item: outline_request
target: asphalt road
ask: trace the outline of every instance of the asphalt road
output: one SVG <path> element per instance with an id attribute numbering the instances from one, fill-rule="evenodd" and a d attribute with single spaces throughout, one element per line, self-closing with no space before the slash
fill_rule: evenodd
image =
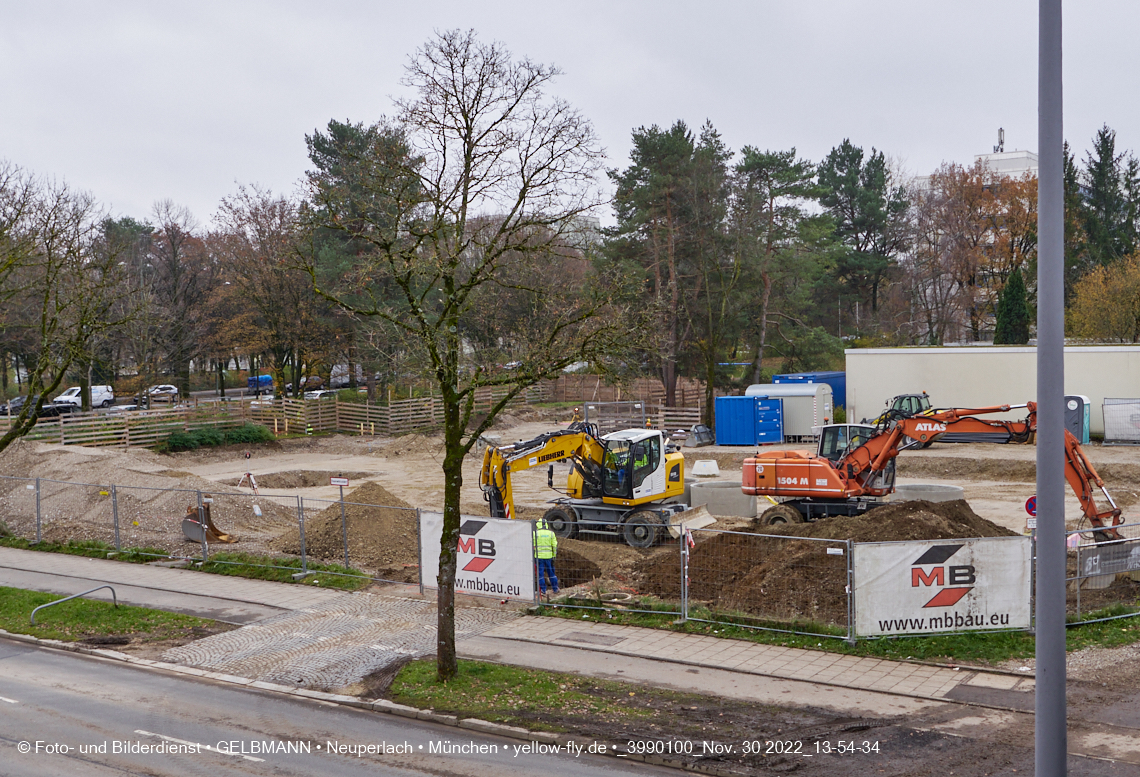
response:
<path id="1" fill-rule="evenodd" d="M 592 755 L 519 753 L 525 742 L 479 735 L 459 729 L 348 708 L 293 700 L 273 694 L 144 670 L 96 658 L 49 650 L 0 639 L 0 774 L 32 777 L 82 774 L 93 777 L 132 775 L 291 775 L 304 776 L 423 775 L 521 777 L 617 777 L 627 775 L 674 775 L 678 772 Z M 440 752 L 449 745 L 481 752 Z M 397 752 L 359 752 L 368 747 L 390 748 Z"/>

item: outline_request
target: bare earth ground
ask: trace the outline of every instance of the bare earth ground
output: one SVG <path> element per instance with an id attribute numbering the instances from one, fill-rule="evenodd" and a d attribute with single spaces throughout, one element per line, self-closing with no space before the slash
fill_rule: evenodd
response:
<path id="1" fill-rule="evenodd" d="M 232 549 L 263 553 L 287 550 L 289 530 L 296 531 L 296 494 L 304 497 L 307 520 L 330 508 L 340 490 L 327 484 L 329 475 L 348 476 L 347 502 L 359 486 L 369 496 L 386 493 L 414 507 L 438 508 L 442 501 L 441 446 L 438 436 L 412 435 L 396 438 L 342 436 L 290 439 L 262 446 L 226 448 L 166 456 L 143 450 L 108 450 L 19 442 L 0 455 L 0 496 L 0 517 L 21 536 L 34 536 L 34 477 L 91 484 L 80 487 L 41 482 L 41 506 L 45 539 L 89 538 L 113 541 L 109 502 L 118 498 L 122 544 L 185 551 L 180 520 L 200 492 L 214 494 L 213 521 L 240 539 Z M 878 758 L 864 755 L 808 759 L 721 760 L 721 766 L 744 773 L 957 774 L 979 775 L 1032 769 L 1032 716 L 1019 712 L 965 707 L 919 720 L 847 721 L 825 711 L 777 708 L 697 701 L 683 719 L 663 713 L 659 729 L 639 733 L 706 738 L 715 730 L 720 741 L 789 736 L 803 741 L 880 740 L 883 753 Z M 963 486 L 969 506 L 978 516 L 1017 533 L 1025 529 L 1024 501 L 1034 493 L 1034 446 L 938 443 L 928 450 L 904 451 L 899 460 L 899 483 L 939 483 Z M 1108 744 L 1116 731 L 1140 731 L 1140 648 L 1128 647 L 1109 650 L 1093 649 L 1070 655 L 1070 716 L 1076 726 L 1103 727 Z M 676 553 L 676 548 L 635 549 L 617 544 L 567 540 L 559 553 L 596 567 L 614 588 L 635 578 L 658 555 Z M 1140 520 L 1140 449 L 1091 445 L 1086 450 L 1130 521 Z M 516 495 L 523 518 L 541 514 L 551 494 L 544 469 L 515 474 Z M 568 418 L 532 412 L 530 419 L 507 419 L 494 431 L 505 442 L 529 438 L 565 424 Z M 738 477 L 742 461 L 753 449 L 710 447 L 684 450 L 688 461 L 716 459 L 726 480 Z M 464 467 L 463 506 L 467 514 L 487 514 L 477 482 L 481 455 L 471 455 Z M 1082 760 L 1073 774 L 1137 774 L 1134 766 Z M 377 558 L 375 566 L 407 571 L 417 558 Z M 1079 504 L 1070 494 L 1066 507 L 1067 522 L 1076 529 L 1080 518 Z M 338 515 L 330 511 L 330 555 L 336 560 Z M 260 496 L 238 483 L 247 471 L 259 479 Z M 723 517 L 714 528 L 742 527 L 745 521 Z M 602 732 L 611 741 L 636 732 Z M 1006 669 L 1017 671 L 1033 662 L 1017 662 Z M 683 731 L 668 728 L 685 720 Z M 556 483 L 567 470 L 556 468 Z M 113 498 L 107 486 L 120 486 Z"/>

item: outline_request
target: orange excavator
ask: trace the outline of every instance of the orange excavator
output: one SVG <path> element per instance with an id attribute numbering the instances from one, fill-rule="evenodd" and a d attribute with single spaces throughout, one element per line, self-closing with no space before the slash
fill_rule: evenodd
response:
<path id="1" fill-rule="evenodd" d="M 1014 443 L 1030 443 L 1036 431 L 1036 403 L 1006 405 L 971 409 L 926 410 L 922 416 L 888 412 L 874 425 L 838 424 L 821 427 L 817 452 L 797 451 L 769 451 L 745 460 L 743 468 L 743 493 L 783 499 L 760 515 L 761 525 L 796 523 L 834 515 L 855 515 L 878 506 L 895 488 L 895 456 L 909 448 L 925 446 L 945 433 L 1007 432 Z M 1124 522 L 1120 511 L 1074 435 L 1065 429 L 1065 476 L 1080 502 L 1085 517 L 1096 530 L 1097 540 L 1122 539 L 1115 527 Z M 1026 419 L 1019 421 L 978 418 L 984 415 L 1008 412 L 1020 408 L 1028 409 Z M 1101 512 L 1094 497 L 1093 485 L 1100 489 L 1111 508 Z"/>

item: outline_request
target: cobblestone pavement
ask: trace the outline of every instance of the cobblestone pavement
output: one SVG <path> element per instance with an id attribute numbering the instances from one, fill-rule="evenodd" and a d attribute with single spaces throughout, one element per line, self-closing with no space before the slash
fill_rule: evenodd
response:
<path id="1" fill-rule="evenodd" d="M 272 617 L 236 630 L 203 639 L 165 652 L 164 660 L 264 681 L 322 690 L 342 688 L 407 657 L 419 657 L 434 654 L 436 641 L 436 608 L 434 600 L 422 600 L 364 593 L 346 593 L 331 601 Z M 519 613 L 485 608 L 456 608 L 456 640 L 474 636 L 519 617 Z"/>

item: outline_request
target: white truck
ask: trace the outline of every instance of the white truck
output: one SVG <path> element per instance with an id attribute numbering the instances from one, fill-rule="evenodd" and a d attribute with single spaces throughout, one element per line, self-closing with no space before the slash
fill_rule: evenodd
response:
<path id="1" fill-rule="evenodd" d="M 115 399 L 112 387 L 108 385 L 91 385 L 91 401 L 92 407 L 109 407 L 114 404 Z M 82 387 L 70 387 L 53 400 L 53 404 L 67 404 L 77 408 L 82 407 Z"/>

